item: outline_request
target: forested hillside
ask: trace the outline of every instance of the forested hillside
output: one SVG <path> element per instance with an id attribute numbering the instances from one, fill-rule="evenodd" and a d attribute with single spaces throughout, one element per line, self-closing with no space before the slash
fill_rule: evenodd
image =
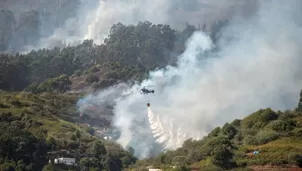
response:
<path id="1" fill-rule="evenodd" d="M 302 115 L 301 98 L 297 109 L 285 111 L 274 111 L 269 108 L 260 110 L 241 120 L 236 120 L 221 127 L 217 127 L 202 140 L 187 140 L 180 149 L 163 153 L 156 157 L 139 161 L 133 155 L 130 147 L 127 152 L 119 145 L 111 141 L 102 140 L 96 136 L 95 130 L 91 127 L 81 123 L 81 115 L 76 106 L 77 102 L 84 94 L 106 88 L 119 82 L 129 82 L 140 81 L 147 77 L 150 70 L 176 64 L 177 56 L 184 51 L 186 40 L 198 29 L 205 30 L 205 26 L 200 29 L 188 24 L 183 31 L 175 30 L 168 25 L 151 23 L 147 21 L 132 25 L 125 25 L 121 23 L 117 23 L 111 27 L 109 36 L 103 44 L 97 45 L 91 40 L 85 40 L 80 44 L 63 48 L 44 49 L 34 50 L 29 53 L 12 55 L 4 53 L 0 54 L 0 170 L 10 171 L 15 170 L 29 171 L 42 170 L 78 170 L 82 169 L 101 170 L 120 170 L 124 169 L 145 170 L 149 165 L 166 170 L 189 170 L 193 168 L 204 170 L 223 170 L 241 168 L 250 169 L 263 165 L 283 165 L 301 167 L 302 163 L 302 148 L 301 144 L 302 132 Z M 38 25 L 37 10 L 19 14 L 24 18 L 17 22 L 10 9 L 1 11 L 0 20 L 8 24 L 0 25 L 0 51 L 7 49 L 7 44 L 15 38 L 26 44 L 35 40 L 26 36 L 37 32 L 34 28 Z M 77 159 L 78 167 L 68 167 L 48 164 L 49 160 L 63 154 Z M 214 25 L 210 34 L 214 42 L 219 38 L 219 31 L 229 21 L 220 21 Z M 102 119 L 98 118 L 85 118 L 89 121 L 105 127 L 110 127 L 111 120 Z M 29 23 L 29 29 L 19 34 L 15 31 L 25 23 Z M 258 154 L 252 153 L 259 150 Z M 72 14 L 63 14 L 67 16 Z"/>
<path id="2" fill-rule="evenodd" d="M 119 170 L 135 162 L 136 158 L 131 155 L 131 153 L 125 151 L 118 145 L 112 142 L 105 142 L 94 136 L 94 130 L 88 126 L 80 124 L 76 124 L 74 120 L 80 116 L 75 107 L 77 97 L 70 95 L 62 95 L 45 93 L 37 95 L 23 92 L 18 93 L 1 91 L 0 110 L 1 133 L 0 138 L 0 170 L 6 171 L 17 170 L 29 171 L 42 170 L 58 170 L 57 166 L 47 165 L 48 161 L 62 155 L 66 157 L 75 157 L 81 168 L 89 167 L 90 168 L 96 168 L 108 170 Z"/>
<path id="3" fill-rule="evenodd" d="M 149 70 L 162 67 L 175 62 L 177 55 L 183 52 L 185 41 L 197 28 L 191 25 L 187 25 L 186 29 L 180 32 L 173 29 L 167 25 L 157 24 L 153 24 L 149 22 L 141 22 L 137 25 L 132 25 L 126 26 L 121 23 L 114 24 L 110 30 L 110 34 L 103 44 L 99 45 L 94 44 L 92 40 L 85 40 L 81 44 L 64 48 L 42 49 L 25 54 L 17 54 L 14 56 L 6 54 L 0 54 L 0 89 L 12 91 L 17 91 L 24 90 L 36 93 L 45 92 L 65 92 L 73 89 L 76 90 L 83 88 L 81 85 L 93 85 L 94 88 L 104 87 L 112 84 L 119 80 L 141 80 Z M 217 36 L 221 27 L 226 23 L 221 21 L 217 26 L 211 37 Z"/>
<path id="4" fill-rule="evenodd" d="M 80 123 L 80 114 L 76 107 L 77 100 L 85 93 L 107 87 L 120 81 L 139 81 L 146 77 L 149 70 L 166 66 L 168 64 L 174 65 L 177 55 L 183 52 L 186 40 L 197 28 L 191 25 L 187 25 L 186 29 L 180 32 L 173 29 L 168 25 L 154 24 L 147 22 L 126 26 L 119 22 L 111 27 L 110 34 L 103 44 L 99 45 L 94 44 L 92 40 L 85 40 L 81 44 L 64 48 L 42 49 L 25 54 L 8 55 L 4 53 L 0 55 L 0 80 L 1 98 L 0 105 L 1 129 L 0 170 L 44 170 L 61 169 L 51 165 L 47 165 L 48 160 L 59 154 L 64 154 L 64 150 L 68 152 L 67 156 L 76 157 L 81 168 L 96 168 L 110 170 L 119 170 L 135 162 L 136 158 L 130 153 L 122 150 L 120 146 L 113 143 L 101 140 L 94 136 L 94 129 Z M 98 122 L 97 118 L 90 118 L 90 121 Z M 110 124 L 110 120 L 101 122 L 106 123 Z M 91 161 L 86 157 L 92 157 Z"/>
<path id="5" fill-rule="evenodd" d="M 259 110 L 253 113 L 241 120 L 237 119 L 220 127 L 216 128 L 201 140 L 198 141 L 190 139 L 184 142 L 181 148 L 174 151 L 168 151 L 159 155 L 155 158 L 139 161 L 129 168 L 136 170 L 146 170 L 147 167 L 158 168 L 165 170 L 192 170 L 192 169 L 212 171 L 233 170 L 282 170 L 292 169 L 302 167 L 302 145 L 301 141 L 302 137 L 302 90 L 297 108 L 292 110 L 280 111 L 275 111 L 269 108 Z"/>

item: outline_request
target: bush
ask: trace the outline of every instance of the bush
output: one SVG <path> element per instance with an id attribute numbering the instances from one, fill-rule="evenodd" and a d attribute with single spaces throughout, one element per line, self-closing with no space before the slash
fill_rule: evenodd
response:
<path id="1" fill-rule="evenodd" d="M 230 141 L 226 138 L 221 136 L 219 137 L 215 137 L 209 140 L 207 144 L 205 144 L 209 147 L 214 149 L 215 148 L 223 146 L 226 147 L 230 147 L 231 145 Z"/>
<path id="2" fill-rule="evenodd" d="M 100 69 L 96 66 L 94 66 L 89 69 L 89 73 L 94 73 L 100 71 Z"/>
<path id="3" fill-rule="evenodd" d="M 178 166 L 186 165 L 185 164 L 186 159 L 185 161 L 186 157 L 186 156 L 176 156 L 172 158 L 172 164 Z"/>
<path id="4" fill-rule="evenodd" d="M 6 104 L 4 104 L 0 102 L 0 108 L 10 108 L 10 106 Z"/>
<path id="5" fill-rule="evenodd" d="M 78 70 L 74 72 L 75 77 L 76 76 L 80 76 L 83 72 L 80 70 Z"/>
<path id="6" fill-rule="evenodd" d="M 259 129 L 265 127 L 269 122 L 278 118 L 278 115 L 274 111 L 269 108 L 267 109 L 261 109 L 247 117 L 242 121 L 242 126 L 246 128 L 253 129 Z"/>
<path id="7" fill-rule="evenodd" d="M 302 128 L 296 128 L 292 131 L 293 135 L 293 136 L 297 137 L 301 137 L 302 139 Z"/>
<path id="8" fill-rule="evenodd" d="M 114 71 L 110 72 L 109 72 L 104 75 L 104 78 L 107 79 L 118 79 L 119 78 L 117 73 Z"/>
<path id="9" fill-rule="evenodd" d="M 235 143 L 241 143 L 241 142 L 243 139 L 244 138 L 241 132 L 238 132 L 234 137 L 233 139 Z"/>
<path id="10" fill-rule="evenodd" d="M 89 74 L 85 80 L 86 82 L 91 83 L 98 82 L 99 80 L 99 79 L 96 75 L 92 74 Z"/>
<path id="11" fill-rule="evenodd" d="M 279 114 L 279 119 L 282 120 L 287 120 L 291 118 L 295 117 L 295 112 L 294 112 L 290 110 L 285 110 L 284 112 Z"/>
<path id="12" fill-rule="evenodd" d="M 243 143 L 246 145 L 257 145 L 258 143 L 257 138 L 256 140 L 255 136 L 248 135 L 244 137 L 246 138 L 243 139 Z"/>
<path id="13" fill-rule="evenodd" d="M 88 126 L 86 126 L 85 125 L 84 130 L 91 135 L 94 135 L 95 131 L 94 129 Z"/>
<path id="14" fill-rule="evenodd" d="M 294 164 L 300 167 L 302 167 L 302 155 L 300 154 L 290 154 L 288 158 L 289 158 L 289 162 L 292 164 Z"/>
<path id="15" fill-rule="evenodd" d="M 21 107 L 22 103 L 17 100 L 13 100 L 12 102 L 11 100 L 11 104 L 17 107 Z"/>
<path id="16" fill-rule="evenodd" d="M 256 136 L 257 141 L 258 145 L 265 144 L 269 142 L 273 141 L 279 138 L 279 136 L 276 132 L 272 131 L 260 131 Z"/>
<path id="17" fill-rule="evenodd" d="M 241 123 L 241 120 L 237 119 L 236 118 L 233 122 L 232 121 L 230 125 L 232 125 L 234 127 L 240 127 Z"/>
<path id="18" fill-rule="evenodd" d="M 70 141 L 70 143 L 69 141 L 67 145 L 69 149 L 78 149 L 80 144 L 79 143 L 79 142 Z"/>
<path id="19" fill-rule="evenodd" d="M 213 131 L 209 133 L 208 136 L 209 137 L 217 137 L 219 135 L 220 131 L 220 127 L 216 127 L 216 128 L 212 130 Z"/>
<path id="20" fill-rule="evenodd" d="M 188 163 L 192 163 L 200 161 L 204 158 L 201 153 L 197 150 L 190 150 L 187 155 L 185 161 Z"/>
<path id="21" fill-rule="evenodd" d="M 289 122 L 281 120 L 276 120 L 271 122 L 266 126 L 266 127 L 278 132 L 281 132 L 290 131 L 292 128 Z"/>
<path id="22" fill-rule="evenodd" d="M 212 154 L 211 152 L 212 158 L 212 162 L 213 164 L 222 168 L 231 168 L 233 164 L 232 162 L 232 158 L 233 154 L 225 147 L 220 146 L 218 147 L 213 149 Z"/>
<path id="23" fill-rule="evenodd" d="M 244 160 L 245 155 L 241 155 L 243 156 L 235 161 L 237 166 L 240 167 L 246 167 L 247 166 L 247 162 L 245 158 Z"/>
<path id="24" fill-rule="evenodd" d="M 230 139 L 231 139 L 235 136 L 237 132 L 236 128 L 231 125 L 227 123 L 228 124 L 226 124 L 222 127 L 221 132 L 225 135 Z"/>

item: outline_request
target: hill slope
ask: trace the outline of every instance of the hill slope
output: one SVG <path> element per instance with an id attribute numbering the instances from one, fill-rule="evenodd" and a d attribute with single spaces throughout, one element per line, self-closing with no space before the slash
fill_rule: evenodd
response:
<path id="1" fill-rule="evenodd" d="M 0 92 L 1 99 L 0 102 L 0 125 L 1 129 L 0 142 L 0 170 L 12 170 L 16 169 L 27 170 L 40 170 L 47 164 L 49 159 L 62 155 L 76 158 L 81 167 L 87 167 L 89 163 L 91 168 L 95 167 L 107 170 L 120 170 L 136 160 L 130 153 L 125 151 L 118 145 L 111 142 L 106 142 L 102 141 L 93 135 L 93 129 L 72 123 L 72 121 L 76 120 L 79 114 L 76 110 L 75 105 L 77 98 L 75 95 L 66 95 L 50 94 L 46 93 L 38 95 L 22 92 L 18 93 L 12 92 Z M 45 168 L 51 169 L 53 165 L 45 166 Z M 91 160 L 86 157 L 93 157 Z"/>
<path id="2" fill-rule="evenodd" d="M 169 151 L 164 153 L 153 159 L 142 160 L 129 168 L 136 170 L 143 169 L 150 165 L 164 169 L 169 171 L 174 166 L 182 170 L 189 170 L 189 168 L 197 168 L 203 170 L 225 170 L 237 168 L 244 168 L 254 170 L 261 169 L 276 170 L 282 167 L 293 168 L 302 167 L 302 116 L 301 104 L 302 100 L 300 96 L 300 101 L 298 107 L 294 110 L 288 110 L 283 112 L 279 111 L 276 112 L 269 108 L 265 109 L 261 109 L 241 120 L 236 120 L 221 127 L 216 128 L 200 141 L 188 140 L 184 142 L 182 147 L 174 151 Z"/>

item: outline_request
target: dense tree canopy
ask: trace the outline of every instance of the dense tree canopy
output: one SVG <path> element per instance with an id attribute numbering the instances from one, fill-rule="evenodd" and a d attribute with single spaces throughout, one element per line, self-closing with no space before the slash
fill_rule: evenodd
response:
<path id="1" fill-rule="evenodd" d="M 27 54 L 19 54 L 12 56 L 5 54 L 0 54 L 0 67 L 1 71 L 0 82 L 0 89 L 7 90 L 29 90 L 38 89 L 32 92 L 52 91 L 59 87 L 50 82 L 55 82 L 62 75 L 69 77 L 73 75 L 79 75 L 83 72 L 89 83 L 103 81 L 99 78 L 95 79 L 96 68 L 102 69 L 106 66 L 113 72 L 117 74 L 115 81 L 109 82 L 109 85 L 118 80 L 123 80 L 134 79 L 138 80 L 142 79 L 148 70 L 158 67 L 163 67 L 174 62 L 177 55 L 183 51 L 184 43 L 187 38 L 197 29 L 194 26 L 188 25 L 188 28 L 181 32 L 174 31 L 169 25 L 154 24 L 147 22 L 141 22 L 136 25 L 130 25 L 126 26 L 121 23 L 114 24 L 110 30 L 110 34 L 103 44 L 97 45 L 91 40 L 84 40 L 81 44 L 74 46 L 69 46 L 65 48 L 42 49 L 31 52 Z M 68 90 L 68 83 L 63 90 Z M 36 13 L 30 13 L 27 15 L 33 15 Z"/>

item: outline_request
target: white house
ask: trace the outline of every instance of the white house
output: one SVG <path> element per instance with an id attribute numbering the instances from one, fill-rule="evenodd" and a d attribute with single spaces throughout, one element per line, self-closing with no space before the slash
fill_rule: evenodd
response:
<path id="1" fill-rule="evenodd" d="M 60 164 L 72 165 L 76 165 L 75 160 L 75 158 L 71 158 L 61 157 L 63 158 L 58 158 L 54 159 L 54 163 L 57 164 L 62 163 Z"/>
<path id="2" fill-rule="evenodd" d="M 113 138 L 110 136 L 104 136 L 104 139 L 107 140 L 111 140 Z"/>

